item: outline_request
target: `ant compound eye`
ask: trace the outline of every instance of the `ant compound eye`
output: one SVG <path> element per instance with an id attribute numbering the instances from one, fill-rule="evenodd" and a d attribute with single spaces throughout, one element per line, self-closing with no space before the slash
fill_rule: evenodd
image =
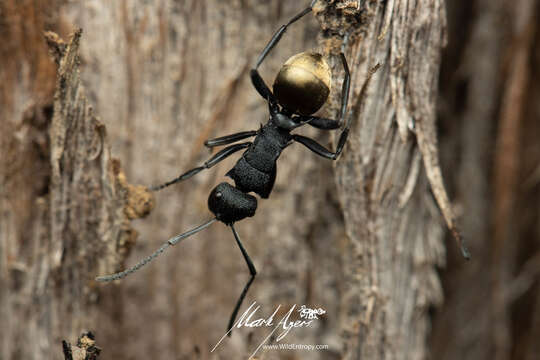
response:
<path id="1" fill-rule="evenodd" d="M 282 106 L 289 110 L 302 115 L 309 115 L 315 113 L 327 101 L 331 86 L 331 71 L 329 66 L 320 53 L 309 52 L 304 52 L 293 56 L 287 60 L 277 75 L 273 86 L 274 94 Z"/>

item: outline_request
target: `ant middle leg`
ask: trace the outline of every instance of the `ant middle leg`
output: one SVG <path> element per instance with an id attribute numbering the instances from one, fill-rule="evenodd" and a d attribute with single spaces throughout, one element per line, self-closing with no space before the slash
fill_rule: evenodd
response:
<path id="1" fill-rule="evenodd" d="M 258 132 L 254 130 L 252 131 L 248 131 L 240 132 L 220 137 L 206 140 L 204 144 L 206 147 L 210 148 L 218 146 L 227 145 L 246 138 L 256 136 Z"/>
<path id="2" fill-rule="evenodd" d="M 182 174 L 174 179 L 160 185 L 150 187 L 150 191 L 157 191 L 174 184 L 188 179 L 195 175 L 203 170 L 208 169 L 215 165 L 236 152 L 237 152 L 248 147 L 253 143 L 250 142 L 243 143 L 231 145 L 223 149 L 217 153 L 213 156 L 201 166 L 193 168 Z"/>

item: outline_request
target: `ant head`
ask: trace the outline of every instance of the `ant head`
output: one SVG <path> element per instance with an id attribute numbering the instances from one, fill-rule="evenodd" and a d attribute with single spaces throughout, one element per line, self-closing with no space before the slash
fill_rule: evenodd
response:
<path id="1" fill-rule="evenodd" d="M 304 52 L 293 56 L 286 61 L 279 72 L 273 85 L 273 92 L 282 107 L 294 113 L 302 115 L 310 115 L 316 112 L 327 101 L 331 86 L 331 71 L 329 66 L 320 53 L 309 52 Z"/>

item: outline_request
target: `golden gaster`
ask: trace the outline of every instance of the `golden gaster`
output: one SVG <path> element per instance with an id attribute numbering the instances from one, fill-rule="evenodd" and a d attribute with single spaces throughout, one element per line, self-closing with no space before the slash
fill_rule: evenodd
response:
<path id="1" fill-rule="evenodd" d="M 303 52 L 293 56 L 287 60 L 280 70 L 276 77 L 273 87 L 273 91 L 275 96 L 281 105 L 294 113 L 302 115 L 309 115 L 315 113 L 327 101 L 331 86 L 331 71 L 329 66 L 321 54 L 310 52 Z"/>

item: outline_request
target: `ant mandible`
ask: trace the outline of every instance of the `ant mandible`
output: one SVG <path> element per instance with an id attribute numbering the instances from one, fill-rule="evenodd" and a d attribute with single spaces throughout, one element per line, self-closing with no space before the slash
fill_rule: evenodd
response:
<path id="1" fill-rule="evenodd" d="M 307 124 L 322 130 L 337 130 L 343 125 L 348 103 L 350 84 L 350 74 L 347 62 L 342 51 L 340 57 L 345 74 L 342 87 L 341 111 L 338 120 L 312 116 L 327 100 L 331 86 L 331 69 L 320 53 L 304 52 L 290 57 L 281 68 L 274 82 L 272 92 L 259 74 L 258 69 L 268 54 L 279 41 L 290 25 L 312 11 L 315 0 L 308 7 L 279 28 L 258 57 L 255 67 L 250 72 L 251 81 L 256 90 L 268 103 L 270 115 L 268 122 L 256 131 L 246 131 L 208 140 L 204 144 L 210 148 L 231 144 L 250 137 L 255 137 L 253 142 L 246 142 L 230 145 L 218 152 L 202 165 L 186 172 L 174 179 L 158 186 L 150 187 L 153 192 L 190 178 L 203 170 L 208 169 L 240 150 L 246 149 L 235 165 L 226 175 L 234 180 L 235 187 L 223 181 L 213 189 L 208 198 L 208 207 L 215 217 L 201 225 L 170 239 L 156 251 L 132 267 L 124 271 L 110 275 L 97 277 L 97 281 L 105 282 L 120 279 L 134 272 L 158 256 L 170 246 L 175 245 L 184 239 L 207 228 L 216 221 L 220 221 L 230 227 L 248 267 L 251 276 L 241 292 L 230 318 L 227 329 L 229 335 L 238 312 L 250 286 L 254 280 L 257 272 L 234 227 L 235 222 L 254 215 L 257 207 L 257 199 L 248 193 L 253 192 L 264 198 L 269 198 L 276 178 L 276 162 L 282 151 L 293 142 L 298 142 L 316 154 L 328 159 L 336 160 L 344 148 L 349 132 L 349 124 L 345 125 L 339 137 L 336 151 L 332 152 L 309 137 L 290 133 L 295 129 Z"/>

